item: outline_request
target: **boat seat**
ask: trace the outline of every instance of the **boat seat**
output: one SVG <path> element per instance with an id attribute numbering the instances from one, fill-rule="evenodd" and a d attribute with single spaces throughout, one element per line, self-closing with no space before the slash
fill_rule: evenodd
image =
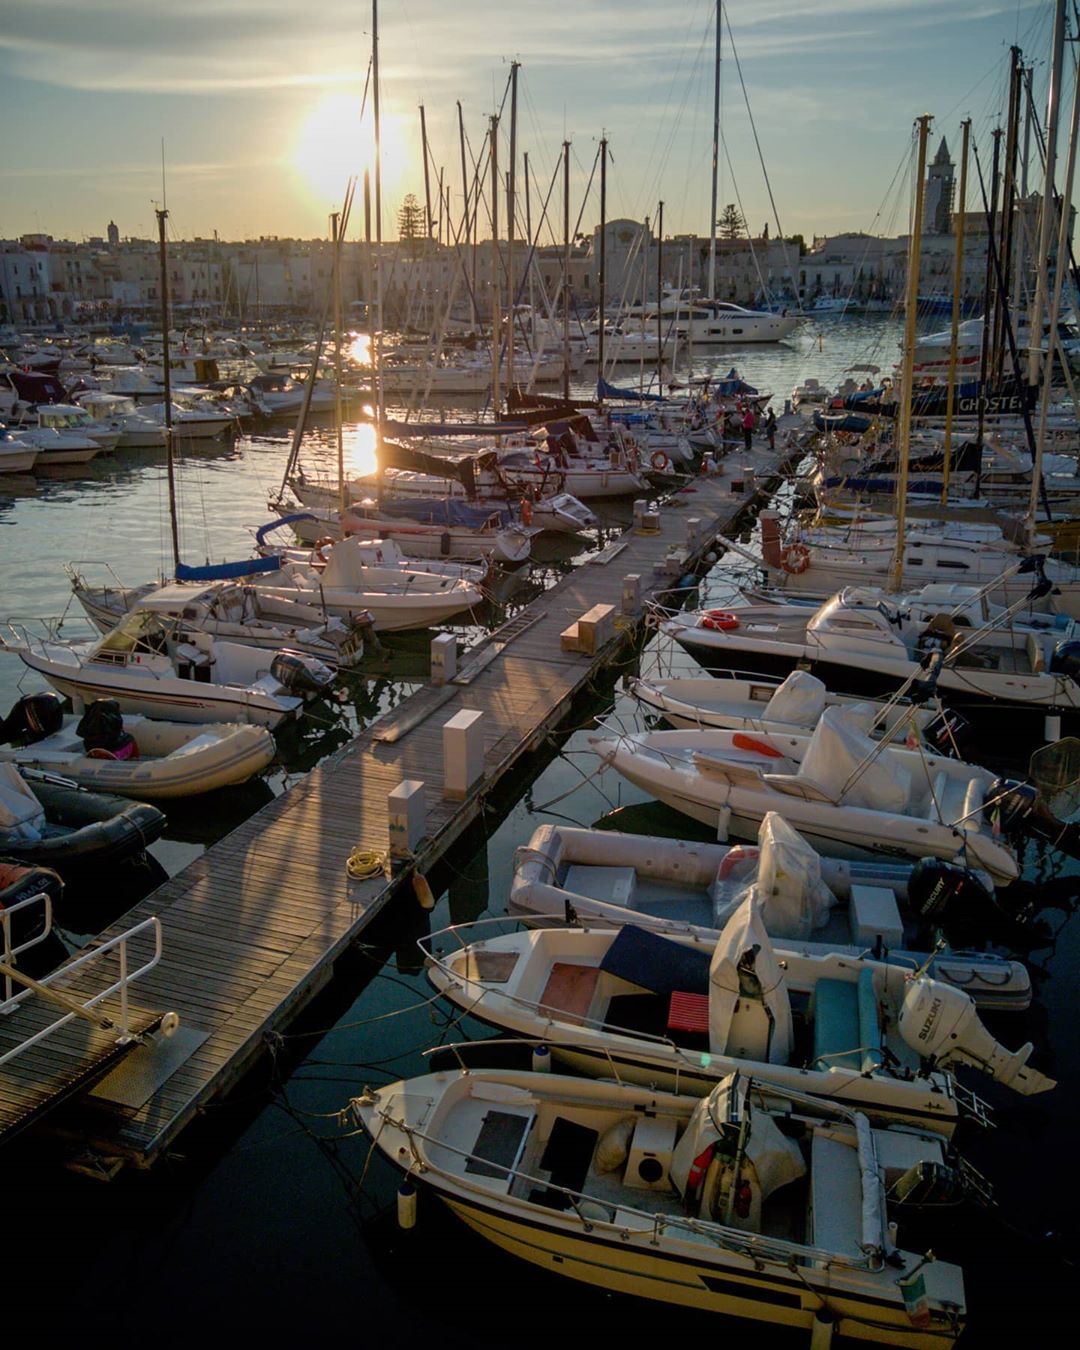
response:
<path id="1" fill-rule="evenodd" d="M 964 803 L 969 783 L 962 779 L 950 777 L 945 770 L 941 770 L 932 779 L 932 792 L 927 808 L 926 817 L 935 823 L 942 822 L 948 825 L 959 819 L 964 813 Z"/>
<path id="2" fill-rule="evenodd" d="M 862 1187 L 858 1152 L 855 1148 L 820 1131 L 815 1131 L 811 1147 L 811 1241 L 813 1246 L 832 1252 L 847 1255 L 858 1253 L 862 1224 Z"/>
<path id="3" fill-rule="evenodd" d="M 838 804 L 838 798 L 829 792 L 815 780 L 802 774 L 768 773 L 761 775 L 764 782 L 772 788 L 782 793 L 809 801 L 823 802 L 835 805 Z"/>
<path id="4" fill-rule="evenodd" d="M 585 966 L 567 962 L 554 962 L 539 1001 L 541 1009 L 558 1014 L 561 1020 L 577 1025 L 582 1024 L 590 1007 L 601 970 L 595 966 Z"/>
<path id="5" fill-rule="evenodd" d="M 876 996 L 874 992 L 872 970 L 863 969 L 857 982 L 827 979 L 818 981 L 814 989 L 813 1034 L 813 1067 L 822 1070 L 838 1067 L 868 1074 L 880 1067 L 884 1060 Z"/>

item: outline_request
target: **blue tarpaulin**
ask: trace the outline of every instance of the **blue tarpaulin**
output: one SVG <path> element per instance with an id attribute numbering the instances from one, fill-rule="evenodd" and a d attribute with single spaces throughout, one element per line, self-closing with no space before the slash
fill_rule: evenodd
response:
<path id="1" fill-rule="evenodd" d="M 245 576 L 279 570 L 281 566 L 281 559 L 277 557 L 244 560 L 233 563 L 195 567 L 178 564 L 175 570 L 176 581 L 201 582 L 238 579 Z"/>

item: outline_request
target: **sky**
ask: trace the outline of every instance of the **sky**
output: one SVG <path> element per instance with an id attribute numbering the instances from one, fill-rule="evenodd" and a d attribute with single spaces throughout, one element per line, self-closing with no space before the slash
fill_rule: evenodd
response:
<path id="1" fill-rule="evenodd" d="M 372 49 L 372 0 L 322 0 L 310 9 L 287 0 L 0 0 L 0 111 L 6 131 L 0 151 L 0 239 L 38 231 L 74 241 L 102 234 L 114 219 L 123 238 L 156 235 L 154 210 L 165 195 L 173 238 L 325 237 L 349 175 L 371 162 L 370 97 L 365 122 L 359 117 Z M 709 232 L 716 0 L 381 0 L 378 11 L 384 238 L 396 237 L 400 201 L 410 192 L 425 200 L 418 107 L 425 108 L 433 182 L 442 166 L 451 189 L 451 218 L 460 217 L 463 201 L 456 103 L 461 103 L 470 159 L 482 153 L 490 115 L 501 110 L 499 166 L 508 166 L 510 115 L 505 93 L 512 61 L 519 61 L 518 156 L 528 153 L 534 228 L 558 166 L 563 140 L 570 140 L 572 221 L 588 233 L 600 219 L 598 176 L 590 183 L 602 134 L 609 142 L 607 217 L 653 218 L 664 201 L 664 235 Z M 944 134 L 958 159 L 960 121 L 969 116 L 984 165 L 1005 99 L 1010 46 L 1017 43 L 1035 65 L 1036 102 L 1045 111 L 1053 0 L 729 0 L 722 21 L 720 209 L 738 203 L 753 233 L 820 235 L 850 230 L 893 235 L 906 232 L 913 120 L 932 113 L 931 157 Z M 552 239 L 562 232 L 561 177 L 551 196 Z M 524 168 L 518 159 L 519 213 L 524 214 Z M 358 198 L 349 235 L 363 229 Z"/>

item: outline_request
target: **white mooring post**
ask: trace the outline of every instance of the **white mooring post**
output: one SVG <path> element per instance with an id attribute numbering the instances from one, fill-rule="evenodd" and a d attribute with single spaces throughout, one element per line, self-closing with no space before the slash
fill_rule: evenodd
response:
<path id="1" fill-rule="evenodd" d="M 626 574 L 623 579 L 621 606 L 621 611 L 624 616 L 636 618 L 642 613 L 642 591 L 640 574 Z"/>
<path id="2" fill-rule="evenodd" d="M 640 529 L 644 528 L 645 524 L 645 516 L 649 505 L 645 499 L 635 499 L 633 503 L 633 519 L 635 528 Z"/>
<path id="3" fill-rule="evenodd" d="M 689 517 L 685 519 L 686 535 L 686 543 L 689 548 L 694 549 L 698 544 L 700 540 L 702 522 L 699 517 Z"/>
<path id="4" fill-rule="evenodd" d="M 431 667 L 431 683 L 437 686 L 443 685 L 453 680 L 457 673 L 457 639 L 454 634 L 446 633 L 438 635 L 432 639 L 430 651 Z"/>
<path id="5" fill-rule="evenodd" d="M 390 856 L 394 859 L 409 859 L 413 857 L 426 832 L 426 811 L 424 797 L 424 783 L 419 780 L 402 780 L 388 795 L 388 827 Z"/>
<path id="6" fill-rule="evenodd" d="M 481 711 L 462 709 L 451 717 L 443 726 L 444 782 L 443 797 L 452 800 L 463 800 L 473 785 L 484 776 L 484 715 Z"/>

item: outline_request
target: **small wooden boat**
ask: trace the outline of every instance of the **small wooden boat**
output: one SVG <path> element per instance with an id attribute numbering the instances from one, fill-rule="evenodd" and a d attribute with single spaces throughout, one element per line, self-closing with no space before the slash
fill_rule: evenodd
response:
<path id="1" fill-rule="evenodd" d="M 875 1128 L 861 1112 L 777 1089 L 738 1072 L 723 1080 L 701 1101 L 637 1086 L 534 1073 L 475 1070 L 428 1075 L 366 1091 L 349 1105 L 375 1144 L 409 1178 L 440 1197 L 460 1219 L 496 1246 L 544 1268 L 598 1287 L 666 1303 L 810 1331 L 817 1323 L 844 1336 L 918 1348 L 950 1346 L 965 1325 L 965 1298 L 961 1268 L 895 1248 L 907 1178 L 946 1169 L 941 1139 L 918 1131 Z"/>
<path id="2" fill-rule="evenodd" d="M 166 823 L 164 814 L 152 805 L 87 791 L 63 780 L 36 778 L 30 784 L 11 763 L 0 763 L 0 853 L 27 863 L 51 867 L 64 874 L 72 870 L 118 862 L 142 852 L 162 834 Z"/>
<path id="3" fill-rule="evenodd" d="M 245 782 L 271 764 L 276 751 L 273 736 L 265 727 L 248 724 L 209 723 L 197 724 L 158 721 L 138 716 L 122 717 L 114 700 L 99 700 L 90 705 L 85 718 L 57 713 L 57 730 L 41 738 L 24 737 L 0 746 L 0 762 L 12 762 L 22 769 L 62 775 L 81 787 L 146 800 L 186 797 Z M 103 703 L 115 712 L 116 730 L 111 737 L 85 737 L 84 723 Z M 54 694 L 35 694 L 31 699 L 60 699 Z M 9 720 L 0 726 L 0 743 L 4 739 Z"/>
<path id="4" fill-rule="evenodd" d="M 915 864 L 851 861 L 815 854 L 780 817 L 769 812 L 763 820 L 757 847 L 719 845 L 552 824 L 541 825 L 515 855 L 509 912 L 532 927 L 569 923 L 608 930 L 629 923 L 671 936 L 690 936 L 706 944 L 718 942 L 724 917 L 742 887 L 765 883 L 771 898 L 764 915 L 769 936 L 805 956 L 866 955 L 912 970 L 923 967 L 934 979 L 968 993 L 980 1008 L 1020 1011 L 1031 1005 L 1031 980 L 1025 965 L 985 951 L 932 950 L 938 931 L 985 932 L 989 879 L 929 858 Z M 821 904 L 821 886 L 836 903 Z"/>

